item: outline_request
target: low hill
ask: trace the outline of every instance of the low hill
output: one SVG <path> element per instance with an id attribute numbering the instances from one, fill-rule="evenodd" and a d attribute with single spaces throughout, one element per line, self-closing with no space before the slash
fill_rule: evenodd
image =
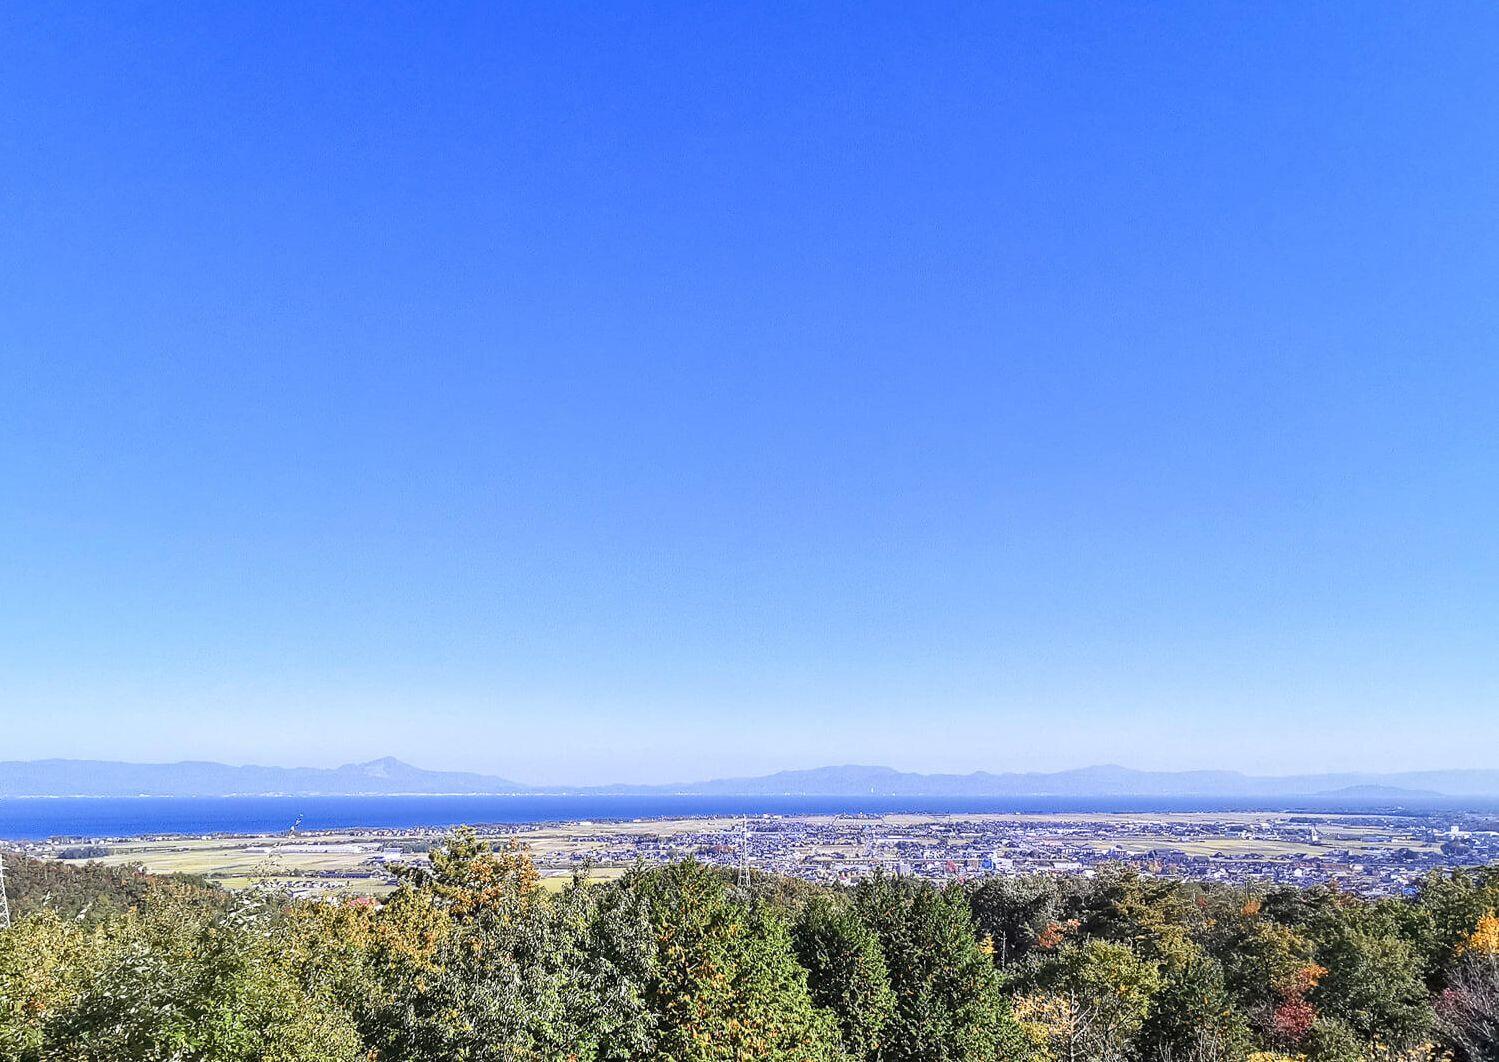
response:
<path id="1" fill-rule="evenodd" d="M 153 894 L 168 895 L 216 907 L 227 907 L 232 895 L 198 877 L 187 875 L 153 875 L 133 868 L 93 863 L 74 865 L 54 860 L 36 860 L 10 852 L 0 853 L 4 863 L 5 891 L 13 918 L 17 919 L 47 907 L 69 920 L 96 921 L 141 905 Z"/>

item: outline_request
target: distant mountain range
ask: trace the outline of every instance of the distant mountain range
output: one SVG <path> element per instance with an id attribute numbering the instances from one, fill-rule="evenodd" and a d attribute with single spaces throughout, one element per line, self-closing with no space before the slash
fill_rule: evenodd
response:
<path id="1" fill-rule="evenodd" d="M 345 765 L 334 769 L 237 766 L 198 761 L 158 764 L 63 759 L 0 762 L 0 796 L 83 796 L 106 797 L 145 796 L 481 794 L 523 792 L 529 787 L 505 779 L 469 773 L 421 770 L 389 756 L 366 763 Z"/>
<path id="2" fill-rule="evenodd" d="M 235 766 L 206 762 L 147 764 L 62 759 L 0 762 L 0 797 L 93 796 L 370 795 L 436 794 L 925 796 L 1188 797 L 1334 797 L 1389 801 L 1438 797 L 1499 796 L 1499 769 L 1446 770 L 1380 774 L 1332 774 L 1267 777 L 1228 771 L 1148 772 L 1110 765 L 1047 773 L 917 774 L 876 766 L 838 766 L 778 772 L 772 775 L 659 785 L 618 785 L 575 787 L 537 787 L 482 774 L 423 770 L 389 757 L 332 769 Z"/>
<path id="3" fill-rule="evenodd" d="M 648 787 L 632 786 L 596 787 L 591 792 L 736 795 L 1040 796 L 1075 797 L 1122 796 L 1176 797 L 1347 796 L 1383 797 L 1484 796 L 1499 795 L 1499 770 L 1451 770 L 1381 774 L 1332 774 L 1289 776 L 1252 776 L 1230 771 L 1149 772 L 1109 765 L 1046 773 L 1015 773 L 923 774 L 902 772 L 886 767 L 850 765 L 781 772 L 765 776 Z"/>

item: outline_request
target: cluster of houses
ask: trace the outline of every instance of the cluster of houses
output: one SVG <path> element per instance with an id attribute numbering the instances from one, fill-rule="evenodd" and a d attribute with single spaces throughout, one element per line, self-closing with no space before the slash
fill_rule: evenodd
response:
<path id="1" fill-rule="evenodd" d="M 846 882 L 879 871 L 945 882 L 991 874 L 1094 874 L 1101 866 L 1124 863 L 1148 874 L 1237 884 L 1251 882 L 1305 886 L 1330 883 L 1371 896 L 1409 891 L 1432 869 L 1499 863 L 1499 831 L 1468 829 L 1453 821 L 1397 816 L 1282 815 L 1246 821 L 1243 815 L 1217 820 L 1209 816 L 1094 816 L 1069 819 L 1056 817 L 948 816 L 923 819 L 852 815 L 811 818 L 761 816 L 737 824 L 707 823 L 702 831 L 660 833 L 643 821 L 638 832 L 597 834 L 563 854 L 537 853 L 543 871 L 561 872 L 586 862 L 602 866 L 661 861 L 688 856 L 728 867 L 743 867 L 825 883 Z"/>
<path id="2" fill-rule="evenodd" d="M 1146 874 L 1236 884 L 1336 885 L 1350 891 L 1377 896 L 1409 891 L 1432 869 L 1499 864 L 1499 819 L 1477 815 L 1320 814 L 1255 816 L 1194 814 L 1124 815 L 919 815 L 760 816 L 739 820 L 715 819 L 493 826 L 480 832 L 492 837 L 522 840 L 543 875 L 562 876 L 590 868 L 617 868 L 689 857 L 730 868 L 779 874 L 822 883 L 850 882 L 878 871 L 944 882 L 989 875 L 1060 874 L 1092 875 L 1105 865 L 1128 864 Z M 381 829 L 333 834 L 297 832 L 234 846 L 235 866 L 217 875 L 272 882 L 296 896 L 380 892 L 396 884 L 392 864 L 421 863 L 444 831 Z M 82 861 L 111 854 L 113 841 L 52 840 L 11 845 L 36 855 Z M 133 838 L 153 845 L 156 856 L 186 851 L 206 838 Z"/>

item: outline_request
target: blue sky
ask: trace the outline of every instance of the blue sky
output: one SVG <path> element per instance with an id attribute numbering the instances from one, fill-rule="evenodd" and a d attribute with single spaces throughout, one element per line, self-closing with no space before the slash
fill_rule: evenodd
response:
<path id="1" fill-rule="evenodd" d="M 931 770 L 1046 769 L 1094 762 L 1278 770 L 1494 765 L 1499 729 L 1499 11 L 1488 5 L 204 5 L 15 5 L 0 15 L 0 704 L 7 719 L 0 759 L 57 756 L 330 764 L 384 755 L 536 781 L 670 780 L 846 761 Z"/>

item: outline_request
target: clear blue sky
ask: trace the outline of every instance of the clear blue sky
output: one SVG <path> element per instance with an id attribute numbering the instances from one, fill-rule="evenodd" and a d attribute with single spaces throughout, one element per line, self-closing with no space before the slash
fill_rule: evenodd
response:
<path id="1" fill-rule="evenodd" d="M 358 5 L 353 4 L 9 4 L 0 20 L 0 755 L 330 764 L 382 755 L 536 781 L 666 780 L 849 761 L 933 770 L 1057 768 L 1094 762 L 1277 770 L 1499 765 L 1499 8 L 1483 4 Z"/>

